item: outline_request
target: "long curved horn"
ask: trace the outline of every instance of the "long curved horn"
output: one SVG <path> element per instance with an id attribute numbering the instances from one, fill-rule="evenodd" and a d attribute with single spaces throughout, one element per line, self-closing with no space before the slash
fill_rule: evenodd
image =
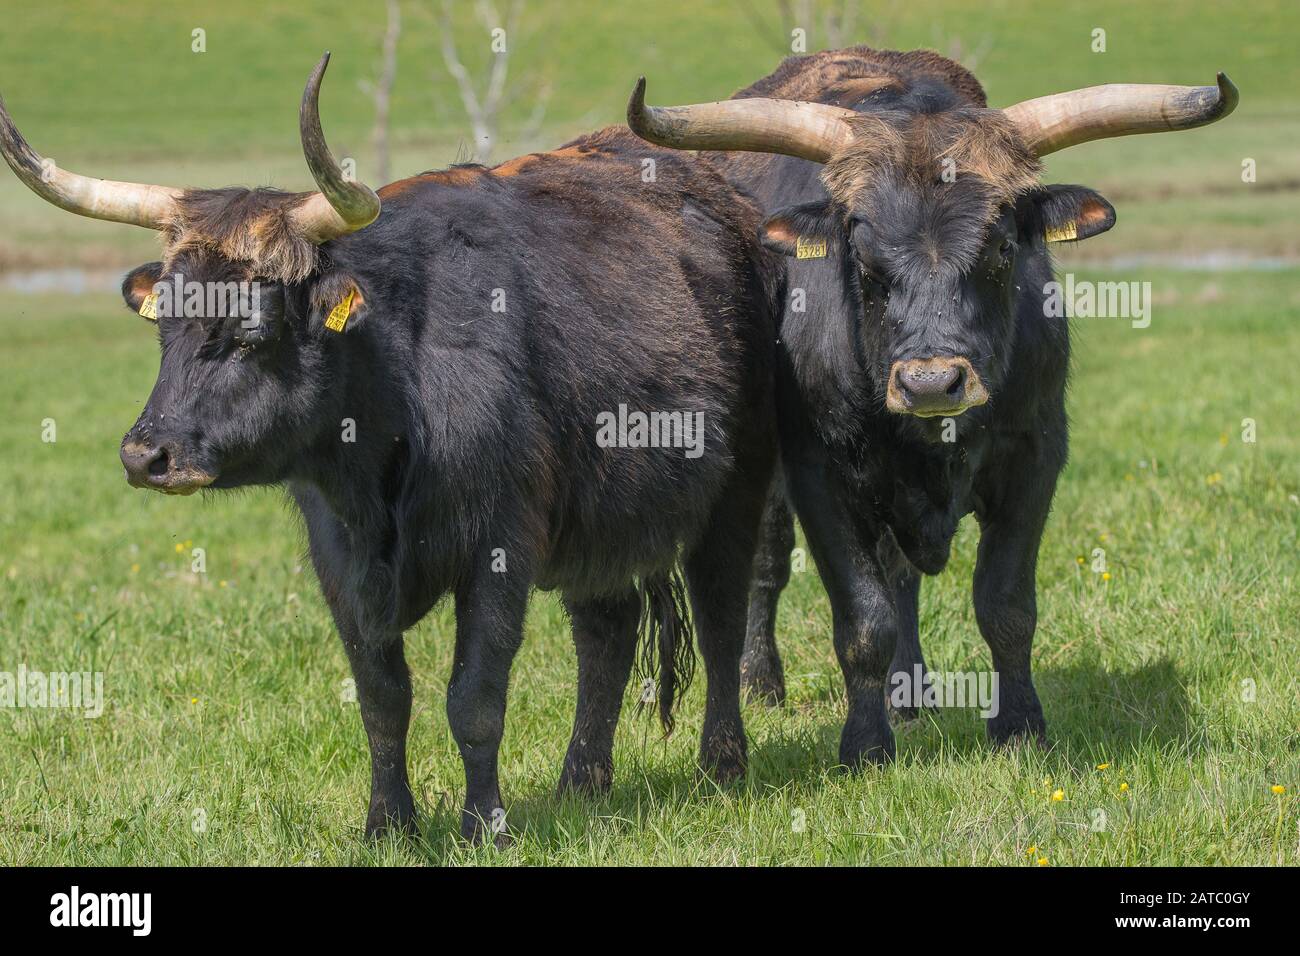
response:
<path id="1" fill-rule="evenodd" d="M 61 169 L 35 152 L 18 130 L 8 113 L 0 96 L 0 153 L 13 171 L 38 196 L 63 209 L 80 215 L 107 221 L 131 224 L 152 229 L 161 229 L 185 190 L 169 187 L 104 180 L 80 175 Z"/>
<path id="2" fill-rule="evenodd" d="M 1188 129 L 1212 123 L 1230 114 L 1239 102 L 1238 90 L 1225 74 L 1219 72 L 1216 86 L 1193 87 L 1162 85 L 1119 84 L 1103 85 L 1050 95 L 1018 103 L 1004 109 L 1004 113 L 1019 129 L 1031 151 L 1041 156 L 1092 140 L 1125 135 Z"/>
<path id="3" fill-rule="evenodd" d="M 381 200 L 371 189 L 362 183 L 348 180 L 331 153 L 323 134 L 319 113 L 319 95 L 322 79 L 330 59 L 328 50 L 321 58 L 309 79 L 303 95 L 300 111 L 300 134 L 305 158 L 320 192 L 311 196 L 292 212 L 291 216 L 304 236 L 317 244 L 366 227 L 377 218 L 381 209 Z"/>
<path id="4" fill-rule="evenodd" d="M 656 144 L 679 149 L 728 150 L 780 153 L 823 163 L 853 139 L 852 130 L 845 121 L 857 115 L 853 110 L 824 104 L 761 98 L 746 98 L 696 105 L 669 107 L 648 107 L 644 101 L 646 79 L 641 76 L 630 98 L 627 111 L 628 126 L 640 137 Z"/>

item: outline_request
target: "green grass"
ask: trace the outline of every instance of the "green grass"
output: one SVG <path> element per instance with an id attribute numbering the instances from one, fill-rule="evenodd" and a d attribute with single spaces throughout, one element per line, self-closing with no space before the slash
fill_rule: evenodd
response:
<path id="1" fill-rule="evenodd" d="M 829 609 L 813 569 L 795 575 L 778 619 L 792 696 L 785 711 L 747 708 L 752 765 L 747 783 L 726 791 L 695 779 L 693 763 L 703 690 L 694 687 L 670 741 L 629 703 L 618 735 L 615 793 L 602 801 L 555 800 L 553 792 L 571 721 L 576 667 L 562 616 L 552 598 L 536 599 L 512 684 L 501 777 L 518 846 L 506 854 L 466 848 L 453 839 L 463 771 L 442 712 L 453 624 L 445 605 L 407 637 L 418 702 L 411 735 L 411 775 L 425 813 L 426 845 L 366 847 L 358 835 L 367 796 L 367 755 L 356 706 L 343 700 L 347 666 L 303 556 L 297 519 L 274 491 L 175 500 L 128 490 L 115 460 L 116 443 L 153 382 L 152 331 L 109 299 L 10 299 L 17 313 L 2 320 L 0 508 L 0 659 L 5 669 L 104 670 L 106 714 L 91 721 L 63 710 L 0 710 L 0 861 L 22 863 L 1024 863 L 1031 845 L 1056 864 L 1295 863 L 1300 749 L 1296 646 L 1300 452 L 1290 380 L 1300 340 L 1296 274 L 1222 275 L 1208 294 L 1205 280 L 1171 272 L 1149 276 L 1163 302 L 1146 331 L 1117 320 L 1077 321 L 1073 451 L 1040 557 L 1040 624 L 1034 660 L 1055 749 L 992 753 L 973 711 L 943 711 L 901 731 L 896 765 L 854 777 L 833 769 L 844 697 L 829 638 Z M 963 524 L 950 567 L 923 590 L 923 642 L 934 669 L 988 669 L 967 596 L 977 532 Z M 1106 549 L 1109 583 L 1075 560 Z M 206 549 L 207 574 L 191 573 L 190 547 Z M 1241 419 L 1256 420 L 1257 443 L 1240 441 Z M 42 419 L 56 419 L 57 443 L 41 443 Z M 206 832 L 192 831 L 195 810 L 206 814 Z M 1255 700 L 1241 699 L 1244 680 L 1255 681 Z M 1106 814 L 1105 830 L 1090 829 L 1097 809 Z"/>
<path id="2" fill-rule="evenodd" d="M 0 324 L 0 670 L 104 671 L 106 713 L 91 721 L 64 710 L 0 709 L 0 863 L 895 863 L 1294 864 L 1300 853 L 1300 693 L 1296 654 L 1300 447 L 1293 369 L 1300 346 L 1300 272 L 1202 274 L 1145 268 L 1128 276 L 1106 269 L 1091 278 L 1151 280 L 1158 305 L 1149 330 L 1111 319 L 1076 322 L 1072 456 L 1043 545 L 1035 664 L 1054 749 L 992 753 L 973 711 L 941 711 L 901 730 L 895 766 L 851 777 L 833 768 L 844 704 L 825 597 L 812 567 L 794 576 L 778 618 L 792 700 L 784 711 L 747 708 L 752 771 L 745 785 L 722 791 L 694 776 L 703 687 L 693 688 L 669 742 L 629 702 L 617 740 L 615 793 L 592 803 L 552 796 L 574 709 L 575 661 L 561 612 L 552 597 L 536 598 L 512 685 L 501 777 L 517 846 L 507 853 L 466 848 L 453 838 L 464 777 L 443 713 L 453 620 L 442 606 L 407 637 L 416 690 L 410 766 L 426 829 L 422 846 L 361 841 L 369 763 L 356 706 L 346 700 L 347 665 L 309 568 L 297 519 L 278 492 L 260 491 L 175 500 L 128 490 L 116 460 L 118 442 L 151 389 L 158 364 L 152 330 L 109 296 L 3 294 Z M 36 147 L 77 171 L 179 184 L 307 186 L 293 121 L 304 77 L 323 47 L 336 53 L 323 105 L 330 141 L 366 175 L 370 113 L 357 81 L 374 66 L 380 30 L 372 5 L 334 0 L 306 7 L 228 0 L 199 16 L 174 6 L 0 1 L 0 91 Z M 1192 133 L 1111 141 L 1051 157 L 1048 180 L 1090 183 L 1115 198 L 1121 225 L 1063 257 L 1067 266 L 1141 253 L 1297 255 L 1300 63 L 1286 44 L 1300 26 L 1294 4 L 1009 3 L 874 4 L 892 47 L 934 44 L 936 23 L 971 46 L 994 39 L 978 71 L 995 104 L 1106 80 L 1201 83 L 1225 68 L 1242 88 L 1242 106 L 1228 122 Z M 719 98 L 771 70 L 780 55 L 729 3 L 553 1 L 529 4 L 532 35 L 519 39 L 518 73 L 548 78 L 556 90 L 537 143 L 506 142 L 500 159 L 618 119 L 633 78 L 646 72 L 657 102 Z M 80 220 L 44 205 L 7 174 L 0 174 L 0 271 L 70 265 L 123 269 L 155 255 L 149 233 Z M 409 2 L 394 109 L 395 171 L 403 174 L 456 160 L 466 125 L 441 67 L 432 22 Z M 922 642 L 936 670 L 988 669 L 968 597 L 977 531 L 964 524 L 947 573 L 924 585 Z M 1105 548 L 1110 581 L 1076 560 Z M 190 30 L 208 30 L 208 54 L 189 53 Z M 506 113 L 505 138 L 532 106 L 525 100 Z M 1108 53 L 1089 52 L 1094 26 L 1108 29 Z M 1257 160 L 1258 183 L 1241 183 L 1241 161 Z M 205 549 L 207 573 L 190 572 L 194 547 Z M 1241 442 L 1242 419 L 1255 420 L 1258 442 Z M 55 420 L 57 442 L 41 441 L 44 419 Z"/>

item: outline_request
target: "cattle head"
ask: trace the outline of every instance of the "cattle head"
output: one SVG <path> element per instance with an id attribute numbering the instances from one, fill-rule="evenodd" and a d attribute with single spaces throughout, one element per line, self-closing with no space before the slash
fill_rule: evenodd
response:
<path id="1" fill-rule="evenodd" d="M 761 227 L 764 245 L 798 259 L 823 259 L 844 278 L 844 299 L 860 312 L 857 339 L 883 405 L 892 413 L 918 417 L 954 416 L 988 401 L 1003 380 L 1016 332 L 1016 296 L 1025 265 L 1048 241 L 1079 240 L 1108 230 L 1115 222 L 1115 209 L 1095 191 L 1079 186 L 1041 186 L 1039 157 L 1071 145 L 1110 136 L 1190 128 L 1217 120 L 1236 107 L 1237 91 L 1222 73 L 1216 87 L 1105 86 L 1048 96 L 999 110 L 978 107 L 935 78 L 910 82 L 883 76 L 871 80 L 872 109 L 861 112 L 826 104 L 752 98 L 681 107 L 646 107 L 642 78 L 628 106 L 629 126 L 646 140 L 675 148 L 783 153 L 823 164 L 822 181 L 830 198 L 776 211 Z"/>
<path id="2" fill-rule="evenodd" d="M 329 151 L 320 128 L 319 89 L 330 55 L 325 53 L 307 83 L 299 116 L 304 154 L 320 192 L 288 193 L 267 189 L 193 190 L 95 179 L 58 169 L 35 153 L 15 127 L 0 99 L 0 151 L 14 172 L 37 194 L 71 213 L 158 230 L 162 239 L 162 259 L 131 271 L 121 286 L 127 306 L 158 325 L 162 356 L 159 377 L 138 420 L 122 441 L 121 458 L 131 485 L 184 495 L 208 486 L 225 487 L 282 480 L 295 452 L 312 434 L 330 384 L 328 337 L 358 321 L 365 297 L 354 279 L 334 269 L 321 246 L 371 223 L 380 213 L 380 200 L 367 186 L 347 179 Z"/>

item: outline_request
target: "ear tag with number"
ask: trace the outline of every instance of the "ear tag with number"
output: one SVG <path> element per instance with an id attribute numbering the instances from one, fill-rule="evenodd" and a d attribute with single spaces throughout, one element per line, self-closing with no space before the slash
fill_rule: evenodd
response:
<path id="1" fill-rule="evenodd" d="M 815 238 L 811 239 L 799 236 L 796 241 L 796 259 L 824 258 L 827 254 L 827 241 L 823 238 Z"/>
<path id="2" fill-rule="evenodd" d="M 352 305 L 356 292 L 354 287 L 347 295 L 330 313 L 325 321 L 325 327 L 335 332 L 343 332 L 351 313 Z"/>
<path id="3" fill-rule="evenodd" d="M 1077 226 L 1074 221 L 1070 221 L 1060 226 L 1047 229 L 1045 233 L 1045 241 L 1050 242 L 1069 241 L 1077 239 Z"/>
<path id="4" fill-rule="evenodd" d="M 158 316 L 157 303 L 159 296 L 157 293 L 150 293 L 144 299 L 138 311 L 139 315 L 151 321 L 157 321 Z"/>

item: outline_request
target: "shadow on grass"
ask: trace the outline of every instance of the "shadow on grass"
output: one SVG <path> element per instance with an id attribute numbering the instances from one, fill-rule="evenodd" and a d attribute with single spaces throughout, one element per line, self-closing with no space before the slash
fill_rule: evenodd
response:
<path id="1" fill-rule="evenodd" d="M 842 715 L 837 708 L 818 707 L 826 716 L 813 722 L 787 721 L 751 706 L 745 711 L 750 724 L 750 769 L 746 782 L 722 787 L 696 772 L 689 759 L 662 760 L 627 747 L 619 748 L 614 785 L 608 794 L 594 797 L 556 796 L 554 780 L 517 783 L 508 798 L 510 830 L 527 841 L 529 854 L 558 855 L 583 844 L 596 820 L 603 829 L 602 842 L 625 832 L 645 832 L 648 816 L 716 799 L 763 798 L 776 789 L 819 790 L 836 766 Z M 1146 748 L 1194 753 L 1208 746 L 1203 731 L 1194 723 L 1192 704 L 1174 662 L 1166 657 L 1128 670 L 1110 670 L 1088 663 L 1042 668 L 1035 677 L 1048 719 L 1049 750 L 1041 755 L 1044 764 L 1085 773 L 1099 760 L 1124 759 Z M 974 709 L 925 710 L 917 720 L 895 726 L 900 768 L 984 763 L 990 751 L 982 720 Z M 408 862 L 441 865 L 450 862 L 514 862 L 509 854 L 483 857 L 470 850 L 459 837 L 460 813 L 457 796 L 422 809 L 420 840 L 405 844 L 402 855 Z M 793 705 L 806 716 L 809 703 L 802 700 Z M 554 772 L 558 779 L 560 764 L 558 753 Z"/>
<path id="2" fill-rule="evenodd" d="M 609 793 L 597 796 L 557 795 L 555 779 L 511 783 L 503 780 L 510 832 L 516 840 L 527 845 L 527 853 L 555 856 L 580 844 L 597 821 L 605 829 L 605 840 L 624 832 L 643 831 L 647 814 L 656 810 L 689 807 L 720 792 L 710 781 L 698 778 L 686 767 L 674 765 L 648 766 L 635 757 L 616 767 L 614 784 Z M 405 849 L 415 861 L 436 865 L 459 862 L 499 862 L 506 864 L 526 861 L 510 852 L 498 853 L 488 848 L 471 848 L 460 836 L 461 807 L 446 802 L 423 808 L 420 817 L 421 839 L 407 842 Z M 554 776 L 558 779 L 561 764 L 557 759 Z"/>
<path id="3" fill-rule="evenodd" d="M 1144 748 L 1175 749 L 1186 756 L 1206 748 L 1205 730 L 1193 720 L 1193 708 L 1185 684 L 1172 660 L 1165 657 L 1128 670 L 1109 670 L 1098 664 L 1081 663 L 1063 667 L 1042 667 L 1034 675 L 1047 722 L 1048 756 L 1068 766 L 1129 756 Z M 895 728 L 900 754 L 918 765 L 980 759 L 990 750 L 983 722 L 975 709 L 923 710 L 919 719 Z"/>
<path id="4" fill-rule="evenodd" d="M 1045 702 L 1049 723 L 1049 737 L 1059 748 L 1070 752 L 1127 754 L 1151 745 L 1166 750 L 1171 744 L 1188 755 L 1206 748 L 1205 728 L 1193 720 L 1193 706 L 1173 659 L 1162 658 L 1129 670 L 1107 670 L 1098 664 L 1082 663 L 1042 669 L 1039 682 L 1040 695 Z"/>

